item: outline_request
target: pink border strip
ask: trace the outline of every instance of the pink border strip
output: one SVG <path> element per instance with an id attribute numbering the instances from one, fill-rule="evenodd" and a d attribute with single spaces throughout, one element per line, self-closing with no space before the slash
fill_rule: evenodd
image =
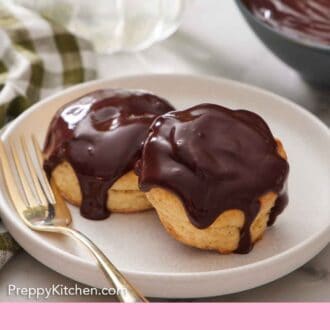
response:
<path id="1" fill-rule="evenodd" d="M 1 329 L 32 329 L 55 330 L 80 329 L 98 330 L 103 329 L 139 329 L 139 328 L 156 330 L 195 329 L 201 330 L 222 329 L 227 330 L 236 329 L 261 329 L 265 330 L 300 329 L 315 329 L 320 330 L 329 328 L 329 322 L 328 315 L 330 311 L 330 303 L 277 304 L 271 303 L 264 304 L 248 303 L 243 304 L 231 303 L 187 303 L 145 304 L 133 305 L 99 303 L 89 304 L 82 303 L 78 304 L 54 304 L 50 303 L 40 304 L 18 304 L 0 304 L 0 321 Z"/>

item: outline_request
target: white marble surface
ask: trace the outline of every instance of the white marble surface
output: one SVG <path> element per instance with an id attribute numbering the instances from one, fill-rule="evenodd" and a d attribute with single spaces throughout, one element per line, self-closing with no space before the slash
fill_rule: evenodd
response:
<path id="1" fill-rule="evenodd" d="M 299 75 L 277 59 L 263 46 L 250 30 L 240 15 L 232 0 L 221 1 L 217 0 L 193 0 L 187 9 L 182 26 L 176 34 L 166 41 L 138 54 L 129 54 L 105 55 L 99 56 L 99 67 L 100 77 L 113 77 L 122 75 L 144 73 L 168 73 L 172 72 L 209 74 L 241 81 L 267 89 L 292 100 L 308 109 L 329 125 L 330 121 L 330 90 L 318 90 L 308 85 L 300 79 Z M 330 244 L 321 253 L 306 265 L 285 277 L 262 287 L 227 296 L 204 299 L 211 301 L 330 301 Z M 53 284 L 61 284 L 73 287 L 74 282 L 40 264 L 30 256 L 23 252 L 8 263 L 0 273 L 0 301 L 17 301 L 28 300 L 24 297 L 8 296 L 8 285 L 13 284 L 19 287 L 49 287 Z M 112 301 L 107 297 L 93 296 L 85 297 L 79 296 L 63 297 L 53 296 L 46 301 Z"/>

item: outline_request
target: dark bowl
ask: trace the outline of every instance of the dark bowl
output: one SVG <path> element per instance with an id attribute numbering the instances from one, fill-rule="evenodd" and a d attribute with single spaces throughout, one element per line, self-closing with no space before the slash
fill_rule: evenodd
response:
<path id="1" fill-rule="evenodd" d="M 293 68 L 298 71 L 303 78 L 310 83 L 330 87 L 330 46 L 319 44 L 306 42 L 286 35 L 275 30 L 259 19 L 246 7 L 242 0 L 235 0 L 242 14 L 252 29 L 264 44 L 268 48 L 279 58 Z"/>

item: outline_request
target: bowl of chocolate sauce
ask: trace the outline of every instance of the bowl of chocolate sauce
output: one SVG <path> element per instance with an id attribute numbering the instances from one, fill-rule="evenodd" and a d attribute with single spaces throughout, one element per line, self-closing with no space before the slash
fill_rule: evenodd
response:
<path id="1" fill-rule="evenodd" d="M 307 81 L 315 85 L 330 87 L 330 0 L 235 0 L 244 17 L 252 29 L 265 45 L 278 57 L 298 72 Z"/>

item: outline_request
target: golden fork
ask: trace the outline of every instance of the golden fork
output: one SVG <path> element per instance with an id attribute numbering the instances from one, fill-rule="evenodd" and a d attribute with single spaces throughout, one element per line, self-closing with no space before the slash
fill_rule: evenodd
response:
<path id="1" fill-rule="evenodd" d="M 25 224 L 33 230 L 41 232 L 49 232 L 63 234 L 71 237 L 80 242 L 91 251 L 97 260 L 108 281 L 116 291 L 118 300 L 122 302 L 148 302 L 128 281 L 110 261 L 104 253 L 88 238 L 82 233 L 69 227 L 71 223 L 71 214 L 66 204 L 57 189 L 55 184 L 51 179 L 50 185 L 42 166 L 43 156 L 40 147 L 34 136 L 32 136 L 32 146 L 29 147 L 22 136 L 20 142 L 21 148 L 23 152 L 19 154 L 18 149 L 13 141 L 9 142 L 9 147 L 14 166 L 11 167 L 10 156 L 1 140 L 0 141 L 0 156 L 4 179 L 13 204 Z M 33 145 L 34 157 L 31 157 L 30 149 Z M 22 160 L 24 160 L 26 166 L 24 166 Z M 16 170 L 17 175 L 13 174 Z"/>

